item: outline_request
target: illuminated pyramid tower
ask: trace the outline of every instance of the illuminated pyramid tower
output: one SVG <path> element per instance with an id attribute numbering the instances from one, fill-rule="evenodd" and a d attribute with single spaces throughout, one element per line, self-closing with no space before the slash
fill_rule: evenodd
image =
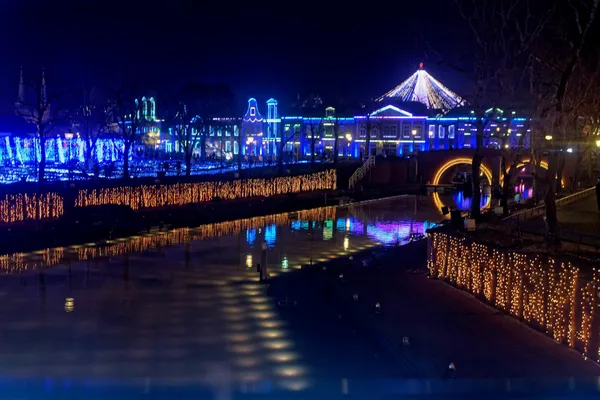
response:
<path id="1" fill-rule="evenodd" d="M 418 102 L 423 104 L 429 109 L 438 109 L 446 111 L 458 106 L 464 105 L 465 101 L 455 93 L 451 91 L 423 69 L 423 63 L 420 63 L 420 69 L 399 85 L 394 88 L 377 99 L 377 101 L 383 101 L 393 99 L 409 102 Z"/>

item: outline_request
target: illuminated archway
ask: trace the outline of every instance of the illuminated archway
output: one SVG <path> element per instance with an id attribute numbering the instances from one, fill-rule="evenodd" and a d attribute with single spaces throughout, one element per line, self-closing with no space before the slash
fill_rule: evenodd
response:
<path id="1" fill-rule="evenodd" d="M 432 181 L 432 185 L 438 185 L 440 180 L 442 176 L 448 169 L 453 167 L 457 165 L 465 164 L 472 165 L 472 159 L 468 158 L 456 158 L 448 161 L 437 170 Z M 481 170 L 488 180 L 491 185 L 492 183 L 492 173 L 490 169 L 486 165 L 482 163 L 481 166 Z"/>
<path id="2" fill-rule="evenodd" d="M 472 158 L 456 158 L 448 161 L 439 168 L 436 172 L 432 181 L 432 185 L 438 185 L 442 176 L 448 169 L 453 167 L 457 165 L 467 164 L 468 165 L 472 165 Z M 481 170 L 488 180 L 489 183 L 492 184 L 492 172 L 486 165 L 482 163 L 481 166 Z M 439 193 L 435 192 L 433 194 L 433 200 L 436 207 L 440 210 L 446 205 L 440 200 Z M 491 201 L 491 196 L 489 196 L 485 205 L 481 208 L 489 208 Z"/>
<path id="3" fill-rule="evenodd" d="M 523 168 L 526 164 L 530 164 L 531 163 L 531 159 L 529 158 L 525 158 L 518 164 L 516 168 L 518 169 Z M 543 169 L 548 170 L 548 162 L 543 160 L 541 161 L 540 162 L 540 167 Z M 565 182 L 564 178 L 561 178 L 561 183 L 563 187 L 565 186 Z"/>

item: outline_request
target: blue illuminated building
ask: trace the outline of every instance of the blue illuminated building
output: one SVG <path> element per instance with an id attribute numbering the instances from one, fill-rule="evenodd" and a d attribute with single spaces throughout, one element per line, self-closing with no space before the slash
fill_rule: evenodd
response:
<path id="1" fill-rule="evenodd" d="M 309 160 L 313 149 L 317 160 L 331 159 L 335 150 L 342 159 L 361 158 L 367 155 L 405 156 L 424 151 L 430 151 L 475 148 L 476 122 L 484 126 L 484 146 L 496 148 L 513 148 L 523 138 L 523 146 L 528 147 L 528 119 L 511 110 L 491 109 L 486 112 L 483 121 L 478 121 L 466 102 L 426 72 L 422 67 L 406 80 L 370 104 L 352 111 L 326 107 L 318 96 L 291 111 L 284 112 L 275 98 L 259 101 L 255 98 L 249 98 L 245 113 L 222 118 L 216 118 L 194 151 L 194 159 L 198 161 L 203 155 L 208 160 L 234 161 L 238 159 L 260 161 L 273 161 L 281 157 L 287 162 Z M 89 146 L 94 145 L 93 161 L 101 164 L 122 162 L 124 143 L 119 136 L 118 124 L 114 129 L 93 142 L 79 134 L 77 126 L 57 128 L 47 137 L 45 152 L 48 166 L 57 166 L 56 173 L 71 161 L 82 164 L 86 162 Z M 171 127 L 165 126 L 164 121 L 158 118 L 155 97 L 142 97 L 136 101 L 139 140 L 133 146 L 130 158 L 141 164 L 159 160 L 177 160 L 182 151 Z M 16 169 L 23 165 L 31 167 L 41 158 L 41 151 L 34 127 L 21 119 L 20 123 L 0 121 L 0 165 Z M 21 76 L 16 108 L 24 101 L 25 92 Z"/>

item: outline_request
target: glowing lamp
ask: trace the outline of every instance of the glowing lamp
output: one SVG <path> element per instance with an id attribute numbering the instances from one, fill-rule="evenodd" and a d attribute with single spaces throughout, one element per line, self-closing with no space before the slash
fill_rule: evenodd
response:
<path id="1" fill-rule="evenodd" d="M 551 135 L 546 135 L 545 138 L 545 140 L 549 141 L 553 139 L 553 136 Z"/>
<path id="2" fill-rule="evenodd" d="M 416 128 L 415 130 L 414 128 L 411 132 L 413 136 L 416 136 L 417 132 Z"/>
<path id="3" fill-rule="evenodd" d="M 596 140 L 596 147 L 599 148 L 600 148 L 600 140 Z"/>
<path id="4" fill-rule="evenodd" d="M 74 135 L 72 132 L 65 132 L 64 136 L 66 140 L 69 140 L 73 139 Z"/>
<path id="5" fill-rule="evenodd" d="M 345 137 L 347 141 L 350 141 L 348 142 L 352 141 L 352 135 L 350 133 L 346 133 Z M 599 140 L 598 142 L 600 142 Z"/>

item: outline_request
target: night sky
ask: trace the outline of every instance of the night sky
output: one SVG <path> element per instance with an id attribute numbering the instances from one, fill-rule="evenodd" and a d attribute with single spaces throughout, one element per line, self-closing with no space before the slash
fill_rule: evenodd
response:
<path id="1" fill-rule="evenodd" d="M 395 2 L 393 7 L 386 2 L 345 2 L 335 5 L 316 2 L 240 2 L 241 6 L 234 6 L 233 2 L 206 2 L 221 4 L 200 5 L 201 1 L 73 0 L 0 0 L 0 101 L 4 110 L 15 100 L 19 69 L 23 65 L 26 73 L 35 74 L 45 66 L 49 85 L 72 86 L 84 81 L 101 84 L 119 76 L 126 76 L 148 92 L 160 93 L 187 82 L 228 82 L 240 100 L 252 96 L 264 101 L 271 96 L 288 103 L 299 94 L 319 93 L 326 101 L 340 96 L 358 100 L 379 96 L 399 83 L 416 70 L 420 61 L 426 61 L 425 56 L 428 46 L 444 52 L 459 45 L 460 20 L 451 0 L 423 0 L 412 2 Z M 426 64 L 428 70 L 454 90 L 457 83 L 451 72 Z"/>

